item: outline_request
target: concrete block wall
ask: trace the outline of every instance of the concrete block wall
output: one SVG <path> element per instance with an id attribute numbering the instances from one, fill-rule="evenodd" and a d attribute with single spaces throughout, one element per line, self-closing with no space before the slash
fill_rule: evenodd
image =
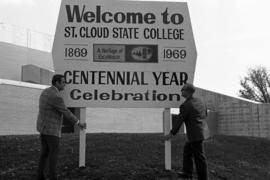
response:
<path id="1" fill-rule="evenodd" d="M 202 98 L 206 104 L 209 109 L 217 113 L 217 122 L 218 120 L 217 129 L 217 134 L 230 135 L 248 136 L 261 137 L 270 137 L 270 104 L 263 104 L 256 102 L 240 98 L 232 97 L 213 92 L 203 89 L 198 88 L 195 95 Z"/>
<path id="2" fill-rule="evenodd" d="M 259 125 L 258 118 L 259 114 L 258 113 L 258 104 L 254 104 L 252 103 L 239 100 L 233 100 L 235 101 L 221 103 L 219 106 L 218 111 L 218 128 L 219 134 L 231 135 L 250 136 L 259 136 L 259 132 L 258 125 Z"/>
<path id="3" fill-rule="evenodd" d="M 258 127 L 260 129 L 259 134 L 260 132 L 259 136 L 262 137 L 270 137 L 270 104 L 262 104 L 258 106 L 258 111 L 259 113 L 258 120 L 260 123 Z"/>
<path id="4" fill-rule="evenodd" d="M 236 98 L 229 96 L 225 95 L 215 92 L 200 88 L 196 88 L 196 92 L 195 92 L 194 96 L 197 96 L 203 100 L 206 104 L 208 109 L 212 111 L 218 111 L 218 105 L 221 103 L 226 102 L 230 102 L 234 100 Z"/>

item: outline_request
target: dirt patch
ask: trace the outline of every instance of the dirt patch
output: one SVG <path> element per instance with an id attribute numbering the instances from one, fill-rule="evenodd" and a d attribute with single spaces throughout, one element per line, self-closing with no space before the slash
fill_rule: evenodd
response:
<path id="1" fill-rule="evenodd" d="M 182 151 L 185 140 L 185 136 L 178 136 L 172 140 L 172 164 L 173 172 L 168 172 L 164 170 L 164 144 L 162 134 L 104 134 L 87 134 L 86 163 L 86 169 L 78 169 L 78 157 L 79 137 L 76 135 L 65 134 L 61 139 L 61 148 L 58 161 L 58 170 L 60 179 L 67 180 L 80 180 L 84 179 L 93 180 L 145 180 L 168 179 L 178 179 L 174 172 L 182 168 Z M 210 180 L 238 180 L 242 179 L 257 180 L 263 180 L 270 179 L 270 139 L 230 136 L 215 136 L 212 140 L 206 141 L 205 146 L 208 162 Z M 9 180 L 29 180 L 34 179 L 37 170 L 37 166 L 40 150 L 40 144 L 38 135 L 24 135 L 22 136 L 0 136 L 0 179 Z"/>

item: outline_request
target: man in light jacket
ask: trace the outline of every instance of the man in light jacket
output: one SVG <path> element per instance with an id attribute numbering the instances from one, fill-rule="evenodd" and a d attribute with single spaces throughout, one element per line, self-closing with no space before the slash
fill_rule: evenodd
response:
<path id="1" fill-rule="evenodd" d="M 184 103 L 180 105 L 180 113 L 178 116 L 177 122 L 168 135 L 165 136 L 166 141 L 167 140 L 173 137 L 179 130 L 182 124 L 185 123 L 186 127 L 188 141 L 184 144 L 183 161 L 183 171 L 178 173 L 180 177 L 190 179 L 192 179 L 193 167 L 193 157 L 194 159 L 197 171 L 198 180 L 208 180 L 207 164 L 205 155 L 204 150 L 203 141 L 209 137 L 209 131 L 205 119 L 207 115 L 207 111 L 205 106 L 203 102 L 198 98 L 193 97 L 193 93 L 195 92 L 195 87 L 191 84 L 185 84 L 181 90 L 182 96 L 186 99 Z"/>
<path id="2" fill-rule="evenodd" d="M 70 112 L 65 105 L 63 99 L 58 92 L 64 90 L 65 84 L 65 79 L 63 75 L 57 74 L 52 77 L 52 86 L 43 90 L 40 96 L 39 103 L 39 112 L 37 120 L 37 130 L 40 134 L 41 148 L 41 153 L 39 161 L 38 171 L 38 175 L 37 180 L 45 180 L 44 171 L 46 165 L 46 161 L 48 161 L 49 171 L 49 176 L 50 180 L 57 180 L 57 175 L 56 168 L 59 149 L 59 140 L 61 136 L 61 129 L 62 125 L 63 117 L 64 116 L 70 121 L 74 124 L 78 125 L 82 129 L 86 128 L 86 123 L 80 123 L 79 119 Z"/>

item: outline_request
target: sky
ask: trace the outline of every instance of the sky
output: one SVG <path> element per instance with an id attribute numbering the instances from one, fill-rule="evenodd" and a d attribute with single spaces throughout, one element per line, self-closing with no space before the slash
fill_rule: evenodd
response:
<path id="1" fill-rule="evenodd" d="M 240 80 L 245 77 L 249 68 L 254 68 L 260 66 L 266 67 L 270 71 L 270 62 L 269 58 L 270 48 L 270 13 L 269 9 L 270 5 L 270 0 L 186 0 L 189 10 L 197 52 L 197 60 L 195 72 L 194 85 L 201 88 L 236 97 L 240 88 Z M 44 33 L 49 34 L 54 37 L 57 21 L 61 0 L 0 0 L 0 23 L 10 24 Z"/>

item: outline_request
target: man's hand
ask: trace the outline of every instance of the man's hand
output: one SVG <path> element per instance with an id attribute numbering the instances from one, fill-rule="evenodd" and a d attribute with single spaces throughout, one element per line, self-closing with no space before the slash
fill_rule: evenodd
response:
<path id="1" fill-rule="evenodd" d="M 79 128 L 82 130 L 86 129 L 86 123 L 78 123 Z"/>
<path id="2" fill-rule="evenodd" d="M 174 136 L 170 133 L 164 136 L 164 140 L 167 141 L 169 140 Z"/>

